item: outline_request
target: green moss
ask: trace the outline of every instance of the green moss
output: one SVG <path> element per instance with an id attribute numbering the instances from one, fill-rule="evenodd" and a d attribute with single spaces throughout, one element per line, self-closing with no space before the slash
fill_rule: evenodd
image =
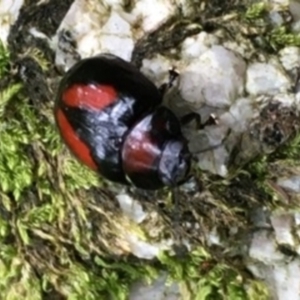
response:
<path id="1" fill-rule="evenodd" d="M 8 51 L 0 39 L 0 78 L 2 78 L 4 76 L 8 69 L 9 61 L 10 56 Z"/>
<path id="2" fill-rule="evenodd" d="M 286 46 L 300 46 L 300 35 L 296 33 L 292 32 L 290 24 L 284 24 L 280 26 L 275 25 L 271 21 L 268 13 L 270 9 L 270 5 L 263 1 L 257 1 L 249 6 L 249 7 L 243 16 L 247 22 L 250 26 L 249 32 L 253 31 L 260 36 L 261 48 L 265 47 L 263 43 L 266 43 L 268 51 L 272 49 L 276 51 Z M 282 7 L 282 11 L 278 11 L 278 13 L 282 13 L 282 17 L 285 18 L 286 12 L 288 8 Z"/>
<path id="3" fill-rule="evenodd" d="M 266 300 L 270 299 L 270 294 L 265 285 L 260 282 L 255 280 L 251 280 L 248 284 L 247 292 L 249 299 L 250 300 Z"/>
<path id="4" fill-rule="evenodd" d="M 277 49 L 286 46 L 300 46 L 300 36 L 297 34 L 290 32 L 288 28 L 285 26 L 280 26 L 282 27 L 277 27 L 272 30 L 268 35 L 268 38 L 271 45 L 274 49 Z"/>
<path id="5" fill-rule="evenodd" d="M 267 11 L 267 4 L 264 2 L 258 2 L 251 5 L 250 6 L 247 10 L 245 14 L 245 18 L 250 20 L 257 19 L 263 16 Z"/>
<path id="6" fill-rule="evenodd" d="M 1 298 L 9 300 L 16 300 L 21 298 L 28 300 L 38 300 L 42 299 L 42 293 L 40 281 L 36 275 L 30 264 L 25 261 L 17 252 L 16 247 L 1 245 L 0 256 L 0 276 Z"/>
<path id="7" fill-rule="evenodd" d="M 297 134 L 290 142 L 284 145 L 277 151 L 271 155 L 269 159 L 272 161 L 274 161 L 277 159 L 295 160 L 299 160 L 300 154 L 300 134 Z"/>
<path id="8" fill-rule="evenodd" d="M 180 282 L 181 288 L 183 292 L 183 299 L 209 300 L 228 299 L 244 300 L 247 299 L 256 299 L 267 300 L 269 296 L 268 292 L 264 286 L 258 282 L 246 279 L 236 268 L 216 259 L 203 248 L 199 248 L 191 252 L 185 259 L 177 260 L 165 254 L 160 256 L 160 260 L 169 273 L 169 282 Z"/>
<path id="9" fill-rule="evenodd" d="M 281 188 L 277 187 L 276 182 L 278 178 L 289 176 L 292 176 L 298 173 L 300 153 L 300 135 L 298 134 L 285 144 L 280 147 L 274 152 L 268 155 L 260 156 L 246 166 L 242 172 L 248 174 L 252 182 L 264 192 L 264 198 L 269 198 L 269 200 L 263 204 L 272 210 L 283 209 L 288 210 L 299 209 L 299 202 L 296 196 L 295 200 L 289 199 L 288 202 L 283 192 L 282 194 Z"/>

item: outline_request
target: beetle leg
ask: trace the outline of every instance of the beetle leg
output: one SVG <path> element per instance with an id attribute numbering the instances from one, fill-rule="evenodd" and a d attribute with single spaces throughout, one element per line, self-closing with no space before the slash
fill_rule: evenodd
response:
<path id="1" fill-rule="evenodd" d="M 167 91 L 168 90 L 173 86 L 174 82 L 177 78 L 179 75 L 180 74 L 176 71 L 175 67 L 171 67 L 173 68 L 169 69 L 169 77 L 168 82 L 161 85 L 158 89 L 162 96 L 164 96 Z"/>

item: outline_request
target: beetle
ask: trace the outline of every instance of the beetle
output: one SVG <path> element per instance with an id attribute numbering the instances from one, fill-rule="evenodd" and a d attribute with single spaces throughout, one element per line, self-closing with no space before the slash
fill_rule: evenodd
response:
<path id="1" fill-rule="evenodd" d="M 111 181 L 148 190 L 156 190 L 165 186 L 174 187 L 179 185 L 185 181 L 190 171 L 192 156 L 188 148 L 188 142 L 182 134 L 180 121 L 171 110 L 161 105 L 163 96 L 158 88 L 132 64 L 112 54 L 106 53 L 83 59 L 74 65 L 64 76 L 59 85 L 54 111 L 56 123 L 63 141 L 78 160 Z"/>

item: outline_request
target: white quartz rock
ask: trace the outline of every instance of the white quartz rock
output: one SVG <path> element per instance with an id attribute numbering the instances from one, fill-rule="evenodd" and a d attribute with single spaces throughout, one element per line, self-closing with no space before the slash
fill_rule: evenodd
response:
<path id="1" fill-rule="evenodd" d="M 5 45 L 6 45 L 7 39 L 11 25 L 17 20 L 19 13 L 20 10 L 24 3 L 24 0 L 1 0 L 0 3 L 0 41 Z"/>
<path id="2" fill-rule="evenodd" d="M 294 219 L 295 225 L 296 226 L 298 227 L 300 224 L 300 212 L 296 212 L 294 215 Z"/>
<path id="3" fill-rule="evenodd" d="M 296 245 L 295 244 L 292 232 L 293 230 L 293 225 L 294 219 L 292 214 L 286 213 L 273 213 L 270 219 L 271 219 L 271 223 L 273 228 L 274 228 L 276 240 L 278 244 L 290 245 L 289 246 L 293 247 Z"/>
<path id="4" fill-rule="evenodd" d="M 291 71 L 292 70 L 300 67 L 300 48 L 295 46 L 289 46 L 284 48 L 279 51 L 279 58 L 283 66 L 287 71 Z"/>
<path id="5" fill-rule="evenodd" d="M 296 25 L 298 23 L 300 26 L 299 20 L 300 22 L 300 5 L 299 1 L 295 0 L 291 0 L 289 4 L 289 9 L 293 18 L 294 27 L 300 27 Z"/>
<path id="6" fill-rule="evenodd" d="M 214 227 L 210 232 L 206 234 L 206 240 L 208 245 L 211 246 L 215 245 L 219 246 L 223 246 L 223 245 L 220 234 L 218 232 L 216 227 Z"/>
<path id="7" fill-rule="evenodd" d="M 285 92 L 290 88 L 291 88 L 291 84 L 290 80 L 281 68 L 277 65 L 269 63 L 260 63 L 256 62 L 249 65 L 247 70 L 247 74 L 246 89 L 249 94 L 256 95 L 260 95 L 264 94 L 273 95 L 280 93 Z"/>
<path id="8" fill-rule="evenodd" d="M 289 4 L 289 0 L 273 0 L 269 1 L 271 6 L 274 10 L 279 10 L 287 8 Z"/>
<path id="9" fill-rule="evenodd" d="M 228 160 L 229 156 L 229 152 L 227 151 L 222 143 L 222 141 L 228 129 L 226 127 L 210 126 L 199 132 L 192 132 L 189 137 L 189 147 L 191 151 L 198 159 L 198 165 L 202 170 L 206 170 L 212 173 L 217 174 L 224 177 L 227 175 L 227 169 L 226 164 Z"/>
<path id="10" fill-rule="evenodd" d="M 284 23 L 285 22 L 283 16 L 277 11 L 270 11 L 269 16 L 271 22 L 273 26 L 282 26 Z"/>
<path id="11" fill-rule="evenodd" d="M 123 0 L 102 0 L 103 4 L 106 5 L 110 6 L 112 8 L 118 8 L 122 7 L 122 6 L 124 2 Z"/>
<path id="12" fill-rule="evenodd" d="M 172 62 L 167 58 L 159 54 L 157 55 L 156 55 L 150 59 L 144 59 L 142 62 L 141 72 L 144 74 L 158 87 L 162 84 L 168 82 L 168 71 L 172 66 Z"/>
<path id="13" fill-rule="evenodd" d="M 296 193 L 300 193 L 300 176 L 296 175 L 295 176 L 291 176 L 288 178 L 279 178 L 276 183 L 284 189 L 288 191 L 290 191 Z"/>
<path id="14" fill-rule="evenodd" d="M 283 262 L 272 265 L 264 264 L 262 263 L 257 265 L 253 264 L 249 264 L 249 268 L 255 276 L 255 277 L 265 281 L 269 289 L 270 295 L 270 299 L 278 300 L 287 299 L 299 300 L 299 283 L 298 279 L 300 275 L 300 265 L 299 258 L 288 263 Z"/>
<path id="15" fill-rule="evenodd" d="M 63 64 L 66 61 L 73 61 L 66 58 L 67 54 L 66 51 L 62 51 L 58 38 L 58 33 L 63 31 L 62 30 L 70 32 L 72 37 L 76 43 L 76 52 L 83 58 L 93 56 L 105 52 L 114 54 L 126 60 L 130 60 L 132 52 L 134 47 L 134 43 L 130 24 L 122 16 L 123 14 L 117 9 L 113 9 L 108 5 L 100 1 L 92 0 L 75 0 L 61 24 L 54 39 L 54 48 L 56 48 L 56 58 L 55 60 L 57 65 Z M 70 64 L 64 66 L 65 71 L 69 69 L 72 65 Z M 117 3 L 109 3 L 118 7 Z"/>
<path id="16" fill-rule="evenodd" d="M 246 65 L 242 58 L 221 46 L 213 46 L 212 48 L 202 54 L 199 58 L 194 60 L 184 68 L 182 68 L 181 72 L 179 89 L 182 96 L 194 111 L 198 111 L 205 105 L 217 108 L 222 108 L 230 106 L 243 91 L 245 69 L 246 71 Z"/>
<path id="17" fill-rule="evenodd" d="M 294 221 L 295 227 L 295 231 L 294 231 L 299 241 L 300 239 L 300 212 L 295 212 L 294 215 Z M 300 253 L 299 244 L 298 247 L 297 252 L 298 254 Z"/>
<path id="18" fill-rule="evenodd" d="M 271 299 L 281 300 L 282 299 L 288 299 L 299 300 L 300 290 L 299 280 L 300 274 L 300 261 L 298 257 L 292 260 L 286 257 L 280 252 L 278 250 L 275 239 L 273 234 L 266 230 L 262 230 L 255 233 L 250 247 L 249 258 L 250 258 L 247 264 L 248 268 L 251 270 L 255 277 L 264 280 L 267 284 L 271 295 Z"/>
<path id="19" fill-rule="evenodd" d="M 194 137 L 190 138 L 190 144 L 193 153 L 202 152 L 196 156 L 200 159 L 198 164 L 200 168 L 224 177 L 227 175 L 227 163 L 230 155 L 230 151 L 235 147 L 240 140 L 239 138 L 242 133 L 248 130 L 249 125 L 251 121 L 258 112 L 254 110 L 253 99 L 247 98 L 239 98 L 230 108 L 229 110 L 219 114 L 217 126 L 207 126 L 200 134 L 196 134 Z M 215 146 L 219 146 L 217 148 L 206 151 L 200 150 L 204 148 L 208 149 Z M 228 136 L 230 132 L 230 139 L 227 143 Z"/>
<path id="20" fill-rule="evenodd" d="M 139 202 L 133 199 L 128 195 L 123 193 L 119 193 L 116 197 L 118 201 L 123 212 L 131 219 L 137 223 L 140 223 L 144 221 L 147 216 Z"/>
<path id="21" fill-rule="evenodd" d="M 253 105 L 253 99 L 247 98 L 240 98 L 230 107 L 229 111 L 228 111 L 223 114 L 219 116 L 219 122 L 220 126 L 224 126 L 224 125 L 228 127 L 233 131 L 237 133 L 242 133 L 247 130 L 248 126 L 250 122 L 253 118 L 255 114 L 255 111 Z"/>
<path id="22" fill-rule="evenodd" d="M 148 300 L 177 300 L 181 298 L 181 295 L 178 283 L 172 283 L 171 286 L 168 282 L 168 274 L 161 273 L 155 281 L 149 285 L 144 282 L 138 281 L 131 287 L 130 292 L 129 300 L 141 300 L 139 299 Z"/>
<path id="23" fill-rule="evenodd" d="M 132 10 L 131 15 L 135 16 L 135 22 L 140 24 L 144 32 L 149 32 L 156 29 L 159 25 L 166 21 L 175 11 L 176 6 L 171 1 L 167 0 L 136 0 L 135 3 L 134 9 Z"/>
<path id="24" fill-rule="evenodd" d="M 221 46 L 213 45 L 198 57 L 190 55 L 185 61 L 191 60 L 185 68 L 183 61 L 179 69 L 180 73 L 179 82 L 178 93 L 174 92 L 172 96 L 168 102 L 177 115 L 182 115 L 187 110 L 185 105 L 191 110 L 197 112 L 201 117 L 202 122 L 206 121 L 213 112 L 218 118 L 218 124 L 214 126 L 208 126 L 200 132 L 184 130 L 184 132 L 190 141 L 189 145 L 192 153 L 197 156 L 199 162 L 198 164 L 201 169 L 223 176 L 227 176 L 227 169 L 226 165 L 228 161 L 230 153 L 223 144 L 224 139 L 227 135 L 230 128 L 234 128 L 235 132 L 239 133 L 246 129 L 249 122 L 253 116 L 252 100 L 245 98 L 239 98 L 243 91 L 244 85 L 244 78 L 246 70 L 246 64 L 241 57 Z M 200 48 L 196 51 L 202 51 Z"/>
<path id="25" fill-rule="evenodd" d="M 158 256 L 160 252 L 166 250 L 170 250 L 171 247 L 173 243 L 170 239 L 170 241 L 161 241 L 160 243 L 152 244 L 149 243 L 138 238 L 135 234 L 129 234 L 124 236 L 129 246 L 130 250 L 130 252 L 134 255 L 139 258 L 151 260 Z"/>
<path id="26" fill-rule="evenodd" d="M 130 25 L 116 12 L 112 12 L 107 22 L 101 30 L 100 44 L 101 52 L 107 52 L 112 53 L 130 62 L 132 52 L 134 47 Z"/>
<path id="27" fill-rule="evenodd" d="M 207 151 L 199 155 L 198 154 L 199 161 L 198 165 L 202 170 L 206 170 L 212 173 L 217 174 L 222 177 L 226 177 L 228 173 L 228 170 L 226 164 L 229 158 L 229 154 L 224 147 L 225 146 L 222 146 L 214 150 L 208 151 Z"/>
<path id="28" fill-rule="evenodd" d="M 78 35 L 79 40 L 83 36 L 92 33 L 90 32 L 98 29 L 102 27 L 107 20 L 109 16 L 108 9 L 103 6 L 100 1 L 90 0 L 75 0 L 68 11 L 60 25 L 59 30 L 63 28 L 70 31 L 75 35 Z"/>
<path id="29" fill-rule="evenodd" d="M 108 18 L 108 13 L 106 8 L 99 1 L 91 0 L 83 1 L 85 0 L 75 0 L 59 26 L 57 33 L 53 38 L 53 47 L 56 51 L 55 64 L 63 67 L 66 72 L 76 61 L 69 57 L 69 49 L 65 49 L 65 45 L 60 45 L 59 33 L 64 31 L 70 32 L 70 36 L 76 43 L 76 50 L 82 58 L 90 56 L 98 52 L 100 48 L 99 41 L 99 29 Z"/>
<path id="30" fill-rule="evenodd" d="M 290 0 L 271 0 L 270 2 L 269 0 L 268 6 L 269 16 L 272 23 L 276 26 L 281 26 L 283 25 L 285 21 L 282 13 L 283 11 L 287 11 L 289 7 Z"/>
<path id="31" fill-rule="evenodd" d="M 292 22 L 291 26 L 292 30 L 296 33 L 299 33 L 300 31 L 300 2 L 297 0 L 290 0 L 289 3 L 289 7 L 288 7 L 290 12 L 292 16 Z"/>
<path id="32" fill-rule="evenodd" d="M 249 257 L 254 260 L 265 264 L 269 264 L 271 265 L 276 261 L 278 262 L 283 260 L 284 259 L 284 255 L 282 253 L 278 252 L 276 248 L 277 248 L 276 242 L 274 236 L 275 235 L 268 230 L 261 230 L 255 233 L 254 234 L 251 243 L 249 251 Z"/>
<path id="33" fill-rule="evenodd" d="M 209 34 L 204 31 L 202 31 L 202 32 L 194 36 L 189 37 L 185 39 L 182 45 L 181 55 L 182 59 L 188 61 L 188 60 L 197 59 L 212 46 L 218 44 L 218 39 L 215 35 Z"/>

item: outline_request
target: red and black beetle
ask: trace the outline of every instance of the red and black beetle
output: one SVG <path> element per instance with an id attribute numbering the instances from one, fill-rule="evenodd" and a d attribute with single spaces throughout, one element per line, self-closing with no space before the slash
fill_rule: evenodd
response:
<path id="1" fill-rule="evenodd" d="M 81 60 L 66 73 L 60 84 L 55 107 L 55 118 L 62 138 L 71 151 L 81 162 L 103 175 L 108 180 L 125 184 L 131 184 L 142 189 L 155 190 L 167 186 L 175 187 L 186 179 L 191 165 L 191 156 L 187 144 L 187 140 L 182 136 L 180 120 L 167 108 L 162 106 L 162 95 L 156 86 L 131 64 L 111 54 L 102 54 L 97 56 Z"/>

